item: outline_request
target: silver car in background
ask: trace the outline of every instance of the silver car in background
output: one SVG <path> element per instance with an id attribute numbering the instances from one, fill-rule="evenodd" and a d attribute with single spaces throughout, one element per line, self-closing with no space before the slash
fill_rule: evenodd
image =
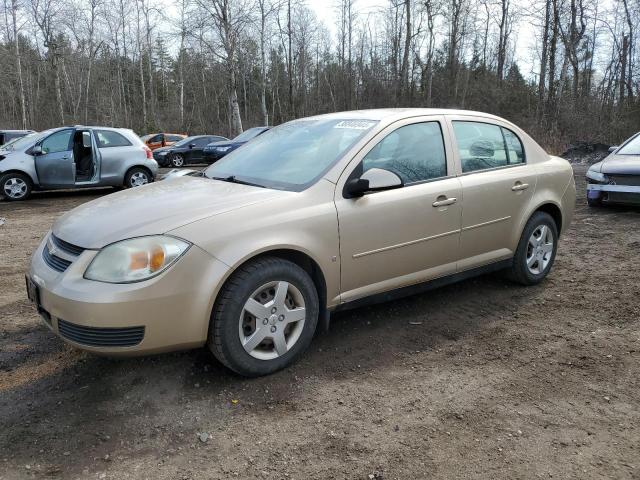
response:
<path id="1" fill-rule="evenodd" d="M 28 135 L 5 146 L 0 147 L 0 195 L 9 201 L 25 200 L 35 190 L 86 188 L 99 186 L 134 187 L 153 182 L 158 170 L 158 164 L 153 158 L 151 151 L 132 130 L 119 128 L 74 126 L 58 128 Z"/>
<path id="2" fill-rule="evenodd" d="M 640 205 L 640 131 L 619 146 L 614 146 L 609 149 L 610 154 L 606 158 L 590 167 L 587 172 L 587 199 L 589 206 L 600 206 L 604 204 L 613 203 Z"/>

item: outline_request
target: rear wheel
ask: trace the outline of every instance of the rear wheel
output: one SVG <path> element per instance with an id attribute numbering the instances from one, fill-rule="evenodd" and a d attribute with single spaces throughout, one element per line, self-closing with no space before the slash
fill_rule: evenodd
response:
<path id="1" fill-rule="evenodd" d="M 126 188 L 131 188 L 141 186 L 150 183 L 152 180 L 151 176 L 148 171 L 143 168 L 137 167 L 129 170 L 126 175 L 124 184 Z"/>
<path id="2" fill-rule="evenodd" d="M 209 333 L 208 346 L 219 361 L 232 370 L 242 375 L 252 377 L 270 374 L 287 366 L 296 360 L 311 342 L 317 325 L 319 308 L 319 302 L 314 283 L 304 270 L 292 262 L 278 258 L 267 257 L 248 263 L 233 274 L 222 289 L 213 311 Z"/>
<path id="3" fill-rule="evenodd" d="M 182 167 L 184 164 L 184 159 L 183 155 L 179 154 L 174 154 L 171 158 L 171 165 L 175 167 Z"/>
<path id="4" fill-rule="evenodd" d="M 510 276 L 513 280 L 524 285 L 533 285 L 539 283 L 547 276 L 554 262 L 558 243 L 558 231 L 555 221 L 548 213 L 539 211 L 534 213 L 525 226 L 513 260 Z"/>
<path id="5" fill-rule="evenodd" d="M 27 199 L 30 195 L 33 187 L 31 180 L 27 175 L 16 172 L 14 173 L 10 173 L 0 176 L 0 187 L 1 189 L 0 194 L 8 201 L 18 201 Z"/>

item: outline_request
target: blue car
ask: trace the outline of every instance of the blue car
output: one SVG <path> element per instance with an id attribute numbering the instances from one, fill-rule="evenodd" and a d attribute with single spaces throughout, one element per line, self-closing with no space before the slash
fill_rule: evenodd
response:
<path id="1" fill-rule="evenodd" d="M 610 203 L 619 203 L 640 205 L 640 131 L 627 140 L 620 146 L 614 146 L 609 149 L 610 154 L 603 160 L 592 165 L 586 173 L 587 181 L 587 199 L 589 206 L 599 206 Z"/>
<path id="2" fill-rule="evenodd" d="M 214 142 L 207 145 L 203 151 L 203 158 L 206 163 L 213 163 L 239 147 L 270 129 L 270 127 L 263 126 L 265 127 L 256 127 L 245 130 L 243 133 L 230 140 Z"/>

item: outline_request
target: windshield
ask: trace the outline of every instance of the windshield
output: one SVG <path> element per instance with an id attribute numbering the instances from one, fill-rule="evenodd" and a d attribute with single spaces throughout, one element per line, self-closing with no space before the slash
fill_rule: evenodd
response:
<path id="1" fill-rule="evenodd" d="M 197 139 L 199 137 L 195 136 L 191 136 L 193 137 L 188 137 L 179 141 L 172 145 L 172 147 L 180 147 L 185 146 L 191 143 Z"/>
<path id="2" fill-rule="evenodd" d="M 233 179 L 271 188 L 300 191 L 312 184 L 322 175 L 378 122 L 369 120 L 327 119 L 320 118 L 293 121 L 271 129 L 245 145 L 224 157 L 206 170 L 205 174 L 208 178 Z"/>
<path id="3" fill-rule="evenodd" d="M 640 155 L 640 134 L 637 134 L 629 140 L 620 148 L 615 152 L 616 154 L 627 155 Z"/>
<path id="4" fill-rule="evenodd" d="M 37 133 L 32 133 L 22 137 L 13 140 L 1 146 L 0 145 L 0 149 L 5 150 L 14 151 L 26 149 L 30 147 L 39 140 L 43 138 L 53 131 L 49 130 L 41 132 Z"/>
<path id="5" fill-rule="evenodd" d="M 260 127 L 255 127 L 245 131 L 239 135 L 235 137 L 232 141 L 235 142 L 246 142 L 257 136 L 259 134 L 265 129 Z"/>

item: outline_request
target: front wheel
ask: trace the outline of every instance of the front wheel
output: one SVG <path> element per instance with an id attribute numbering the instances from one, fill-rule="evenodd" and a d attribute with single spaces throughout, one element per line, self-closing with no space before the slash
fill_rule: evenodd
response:
<path id="1" fill-rule="evenodd" d="M 131 188 L 141 186 L 150 183 L 152 179 L 148 171 L 142 168 L 137 167 L 129 170 L 125 177 L 124 186 L 127 188 Z"/>
<path id="2" fill-rule="evenodd" d="M 318 295 L 312 280 L 304 270 L 290 261 L 273 257 L 267 257 L 249 263 L 239 268 L 229 279 L 220 293 L 213 310 L 209 332 L 208 346 L 218 360 L 236 373 L 251 377 L 266 375 L 282 369 L 295 361 L 311 342 L 318 322 L 319 304 Z"/>
<path id="3" fill-rule="evenodd" d="M 0 194 L 2 196 L 8 201 L 18 201 L 27 199 L 30 195 L 33 187 L 31 180 L 27 175 L 17 172 L 13 173 L 10 173 L 0 176 L 0 185 L 1 189 Z"/>
<path id="4" fill-rule="evenodd" d="M 602 200 L 600 197 L 596 198 L 591 198 L 587 197 L 587 203 L 589 207 L 602 207 Z"/>
<path id="5" fill-rule="evenodd" d="M 534 213 L 525 226 L 514 257 L 510 273 L 510 277 L 515 281 L 524 285 L 533 285 L 542 281 L 548 274 L 555 259 L 558 242 L 558 230 L 554 219 L 547 213 L 539 211 Z"/>

